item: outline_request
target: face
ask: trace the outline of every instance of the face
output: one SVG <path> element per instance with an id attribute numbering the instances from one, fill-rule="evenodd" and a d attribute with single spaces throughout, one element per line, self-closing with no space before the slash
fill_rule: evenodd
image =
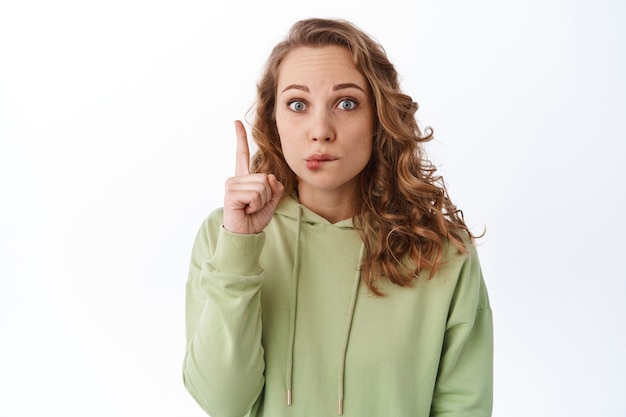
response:
<path id="1" fill-rule="evenodd" d="M 292 50 L 280 64 L 276 95 L 276 122 L 285 159 L 298 178 L 298 191 L 301 196 L 305 193 L 339 193 L 344 196 L 352 196 L 356 191 L 359 175 L 371 158 L 374 126 L 373 102 L 367 81 L 354 65 L 350 54 L 346 49 L 336 46 L 315 47 L 302 47 Z"/>

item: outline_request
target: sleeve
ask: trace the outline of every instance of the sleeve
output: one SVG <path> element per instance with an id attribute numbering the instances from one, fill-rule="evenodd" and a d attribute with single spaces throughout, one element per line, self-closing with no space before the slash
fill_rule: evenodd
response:
<path id="1" fill-rule="evenodd" d="M 183 379 L 186 388 L 199 405 L 212 417 L 241 417 L 248 413 L 259 396 L 264 386 L 264 361 L 261 340 L 262 329 L 261 318 L 260 290 L 264 277 L 259 260 L 264 241 L 264 234 L 250 235 L 239 235 L 227 232 L 221 225 L 221 216 L 212 215 L 201 227 L 193 247 L 189 276 L 186 288 L 186 324 L 187 344 L 183 367 Z"/>
<path id="2" fill-rule="evenodd" d="M 492 315 L 487 292 L 475 249 L 470 247 L 470 252 L 462 266 L 451 303 L 436 384 L 431 409 L 431 417 L 450 417 L 454 416 L 475 417 L 491 417 L 493 398 L 493 332 Z"/>

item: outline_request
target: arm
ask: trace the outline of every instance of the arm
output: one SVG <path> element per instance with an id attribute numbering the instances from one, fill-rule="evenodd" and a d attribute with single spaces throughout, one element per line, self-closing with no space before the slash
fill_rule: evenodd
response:
<path id="1" fill-rule="evenodd" d="M 247 414 L 259 396 L 264 386 L 264 359 L 261 341 L 262 331 L 260 290 L 264 277 L 259 260 L 264 241 L 263 231 L 271 219 L 285 187 L 273 175 L 251 174 L 249 170 L 250 160 L 246 131 L 242 123 L 236 120 L 235 127 L 237 140 L 235 175 L 226 181 L 223 215 L 218 212 L 209 217 L 199 232 L 194 245 L 186 296 L 186 319 L 187 345 L 183 373 L 185 386 L 203 409 L 213 417 L 240 417 Z"/>
<path id="2" fill-rule="evenodd" d="M 491 417 L 493 397 L 493 331 L 491 310 L 487 293 L 477 256 L 473 248 L 469 248 L 470 252 L 462 268 L 452 300 L 444 340 L 440 365 L 431 408 L 431 417 L 455 416 Z"/>
<path id="3" fill-rule="evenodd" d="M 259 257 L 264 241 L 264 234 L 239 235 L 228 232 L 221 225 L 221 216 L 213 215 L 200 229 L 193 249 L 189 276 L 186 292 L 186 316 L 187 348 L 184 361 L 183 376 L 186 388 L 204 410 L 213 417 L 240 417 L 246 414 L 257 399 L 264 386 L 264 361 L 261 340 L 262 329 L 260 307 L 260 289 L 264 276 L 259 263 Z"/>

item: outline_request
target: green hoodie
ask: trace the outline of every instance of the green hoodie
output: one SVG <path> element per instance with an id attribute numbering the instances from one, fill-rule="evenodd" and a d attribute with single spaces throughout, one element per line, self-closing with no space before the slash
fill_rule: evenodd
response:
<path id="1" fill-rule="evenodd" d="M 429 281 L 427 272 L 410 287 L 401 287 L 381 279 L 382 297 L 373 296 L 361 282 L 358 268 L 363 252 L 363 245 L 350 219 L 332 224 L 289 197 L 280 203 L 272 220 L 262 233 L 254 235 L 231 234 L 222 227 L 222 210 L 216 211 L 202 224 L 193 247 L 186 297 L 186 321 L 187 343 L 183 372 L 185 387 L 211 417 L 279 416 L 318 417 L 337 415 L 365 417 L 490 416 L 492 402 L 492 325 L 491 310 L 478 259 L 473 246 L 468 246 L 469 254 L 461 254 L 451 245 L 446 245 L 443 264 Z"/>

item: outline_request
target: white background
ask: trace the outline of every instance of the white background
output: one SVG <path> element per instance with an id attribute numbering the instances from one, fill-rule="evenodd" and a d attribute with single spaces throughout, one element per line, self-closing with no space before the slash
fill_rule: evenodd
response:
<path id="1" fill-rule="evenodd" d="M 244 117 L 254 98 L 256 80 L 270 50 L 296 19 L 313 16 L 348 18 L 378 38 L 403 77 L 404 90 L 420 103 L 419 122 L 434 127 L 436 140 L 427 148 L 474 231 L 488 230 L 479 250 L 494 310 L 496 338 L 494 416 L 625 416 L 626 368 L 624 243 L 626 74 L 626 5 L 617 1 L 385 1 L 370 3 L 359 0 L 302 2 L 282 1 L 232 1 L 227 5 L 206 1 L 6 1 L 0 9 L 0 416 L 203 416 L 182 385 L 181 368 L 184 351 L 184 288 L 191 245 L 201 220 L 222 202 L 223 184 L 234 168 L 234 119 Z"/>

